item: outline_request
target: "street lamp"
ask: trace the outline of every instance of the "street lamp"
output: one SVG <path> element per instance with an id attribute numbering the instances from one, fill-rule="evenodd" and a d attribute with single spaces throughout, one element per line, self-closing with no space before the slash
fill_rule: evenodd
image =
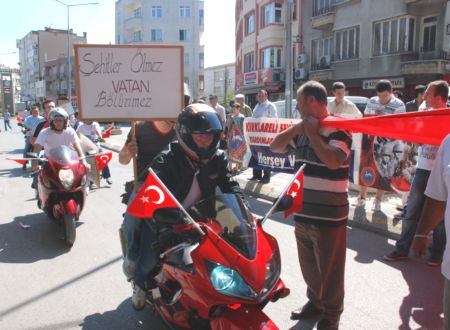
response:
<path id="1" fill-rule="evenodd" d="M 59 0 L 54 0 L 61 4 L 65 6 L 66 6 L 67 10 L 67 83 L 68 97 L 70 104 L 71 102 L 71 70 L 70 49 L 70 29 L 69 31 L 70 23 L 70 17 L 69 13 L 70 11 L 70 7 L 81 6 L 91 5 L 95 5 L 99 4 L 98 2 L 88 3 L 71 4 L 67 4 Z"/>

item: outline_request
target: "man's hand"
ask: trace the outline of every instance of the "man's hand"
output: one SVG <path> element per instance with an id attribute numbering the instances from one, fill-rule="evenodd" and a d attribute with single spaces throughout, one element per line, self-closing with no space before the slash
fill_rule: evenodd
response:
<path id="1" fill-rule="evenodd" d="M 414 254 L 417 258 L 421 258 L 425 256 L 427 252 L 428 246 L 428 237 L 415 237 L 413 241 L 412 249 Z"/>
<path id="2" fill-rule="evenodd" d="M 39 164 L 33 164 L 32 167 L 32 172 L 37 172 L 41 170 L 41 168 Z"/>
<path id="3" fill-rule="evenodd" d="M 82 163 L 85 167 L 88 172 L 91 168 L 90 164 L 89 163 L 88 164 L 86 160 L 82 160 Z"/>
<path id="4" fill-rule="evenodd" d="M 304 127 L 304 130 L 307 136 L 310 137 L 318 134 L 318 132 L 320 125 L 319 120 L 314 117 L 310 116 L 309 116 L 302 120 L 302 122 Z"/>
<path id="5" fill-rule="evenodd" d="M 135 157 L 137 154 L 137 144 L 135 140 L 131 140 L 127 145 L 127 149 L 129 154 L 131 157 Z"/>

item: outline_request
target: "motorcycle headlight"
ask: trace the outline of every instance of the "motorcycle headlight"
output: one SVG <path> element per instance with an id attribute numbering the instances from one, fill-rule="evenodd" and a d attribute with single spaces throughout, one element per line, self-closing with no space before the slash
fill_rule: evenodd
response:
<path id="1" fill-rule="evenodd" d="M 272 255 L 266 264 L 266 269 L 264 286 L 262 292 L 262 294 L 264 294 L 270 290 L 275 284 L 280 275 L 281 270 L 281 266 L 280 257 L 278 251 L 274 251 Z"/>
<path id="2" fill-rule="evenodd" d="M 61 169 L 59 172 L 58 176 L 60 180 L 60 181 L 66 190 L 70 190 L 70 189 L 72 186 L 74 179 L 74 174 L 72 170 L 70 169 L 64 170 L 66 169 Z"/>
<path id="3" fill-rule="evenodd" d="M 253 299 L 257 297 L 257 294 L 253 290 L 244 280 L 237 271 L 231 268 L 218 264 L 210 262 L 207 262 L 207 267 L 209 271 L 210 280 L 215 290 L 222 294 L 229 296 L 238 297 L 244 299 Z"/>

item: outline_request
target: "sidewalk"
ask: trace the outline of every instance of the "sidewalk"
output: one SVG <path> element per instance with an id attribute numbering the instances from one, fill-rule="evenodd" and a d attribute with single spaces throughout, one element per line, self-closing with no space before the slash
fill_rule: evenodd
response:
<path id="1" fill-rule="evenodd" d="M 357 186 L 351 184 L 349 195 L 350 208 L 349 217 L 349 225 L 380 233 L 394 239 L 398 238 L 401 232 L 401 228 L 402 222 L 394 219 L 394 215 L 400 212 L 395 207 L 401 204 L 401 196 L 393 193 L 386 193 L 380 211 L 372 213 L 371 208 L 374 197 L 374 193 L 371 194 L 369 188 L 369 197 L 367 201 L 365 209 L 361 208 L 356 208 L 351 204 L 355 203 L 358 195 Z M 270 201 L 274 201 L 278 197 L 290 178 L 292 174 L 279 173 L 273 172 L 270 184 L 261 184 L 257 182 L 248 180 L 252 175 L 252 170 L 248 169 L 235 177 L 246 194 Z M 102 146 L 106 149 L 119 152 L 123 145 L 131 127 L 122 127 L 122 135 L 111 135 Z"/>

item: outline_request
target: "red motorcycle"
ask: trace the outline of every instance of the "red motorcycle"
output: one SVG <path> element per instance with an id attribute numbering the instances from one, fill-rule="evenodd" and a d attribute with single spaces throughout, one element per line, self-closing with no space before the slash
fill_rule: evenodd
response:
<path id="1" fill-rule="evenodd" d="M 189 238 L 183 239 L 181 243 L 161 253 L 161 270 L 155 278 L 156 288 L 147 292 L 147 302 L 163 319 L 170 328 L 209 329 L 222 329 L 226 330 L 241 329 L 279 329 L 263 311 L 266 304 L 288 296 L 290 291 L 280 278 L 281 266 L 279 247 L 275 238 L 264 231 L 259 220 L 252 216 L 239 197 L 233 194 L 223 194 L 214 197 L 215 210 L 207 210 L 211 203 L 199 202 L 187 211 L 197 223 L 175 226 L 180 237 L 192 237 L 192 235 L 182 235 L 200 225 L 204 235 L 195 235 L 196 239 Z M 174 220 L 159 215 L 156 210 L 152 218 L 158 223 L 174 224 Z M 186 223 L 186 219 L 180 219 L 178 223 Z"/>
<path id="2" fill-rule="evenodd" d="M 85 166 L 81 164 L 78 154 L 67 146 L 58 146 L 49 151 L 46 158 L 36 158 L 43 167 L 38 176 L 37 191 L 38 207 L 44 211 L 50 219 L 62 225 L 65 243 L 70 247 L 74 244 L 76 237 L 76 222 L 79 218 L 85 203 L 87 192 L 88 183 L 86 170 Z M 30 156 L 36 157 L 36 154 L 29 153 Z"/>

